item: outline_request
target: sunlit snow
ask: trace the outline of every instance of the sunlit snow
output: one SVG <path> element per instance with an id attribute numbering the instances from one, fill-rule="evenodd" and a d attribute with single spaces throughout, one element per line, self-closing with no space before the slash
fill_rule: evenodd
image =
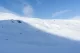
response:
<path id="1" fill-rule="evenodd" d="M 13 14 L 7 13 L 1 13 L 0 16 L 0 20 L 8 20 L 12 19 L 15 20 L 20 20 L 25 22 L 43 31 L 53 34 L 55 34 L 62 37 L 71 39 L 76 40 L 78 40 L 79 42 L 80 38 L 80 20 L 68 19 L 43 19 L 35 18 L 21 17 Z"/>
<path id="2" fill-rule="evenodd" d="M 6 13 L 0 12 L 0 53 L 80 53 L 80 49 L 79 51 L 80 47 L 80 20 L 70 19 L 42 19 L 36 18 L 22 17 L 15 14 L 10 13 Z"/>

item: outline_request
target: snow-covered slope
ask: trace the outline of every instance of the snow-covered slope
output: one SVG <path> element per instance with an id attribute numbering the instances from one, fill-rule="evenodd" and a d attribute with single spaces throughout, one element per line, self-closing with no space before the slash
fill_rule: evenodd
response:
<path id="1" fill-rule="evenodd" d="M 80 33 L 79 33 L 80 31 L 80 21 L 78 20 L 59 20 L 55 19 L 51 20 L 46 19 L 30 18 L 21 17 L 14 14 L 8 13 L 0 13 L 0 53 L 80 53 L 79 48 L 80 50 L 80 45 L 79 40 L 80 42 L 80 35 L 79 37 Z"/>
<path id="2" fill-rule="evenodd" d="M 61 37 L 68 38 L 70 39 L 79 41 L 80 39 L 80 20 L 78 19 L 79 20 L 69 19 L 43 19 L 35 18 L 31 18 L 21 17 L 13 14 L 7 13 L 2 13 L 1 12 L 0 17 L 2 17 L 0 20 L 12 20 L 10 19 L 16 20 L 20 20 L 30 25 L 35 27 L 36 28 L 49 33 L 54 34 L 55 34 Z"/>

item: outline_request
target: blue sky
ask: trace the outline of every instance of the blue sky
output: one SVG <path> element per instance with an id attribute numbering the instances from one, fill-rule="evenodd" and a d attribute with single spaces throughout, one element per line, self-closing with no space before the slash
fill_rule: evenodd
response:
<path id="1" fill-rule="evenodd" d="M 6 8 L 4 9 L 8 9 L 8 10 L 16 13 L 23 16 L 30 16 L 36 18 L 43 18 L 50 19 L 54 18 L 55 19 L 63 19 L 70 18 L 76 16 L 80 16 L 80 5 L 79 7 L 80 4 L 80 0 L 0 0 L 0 6 Z"/>

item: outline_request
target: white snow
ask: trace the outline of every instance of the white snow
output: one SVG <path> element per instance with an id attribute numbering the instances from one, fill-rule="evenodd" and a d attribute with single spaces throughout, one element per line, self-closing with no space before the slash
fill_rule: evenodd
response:
<path id="1" fill-rule="evenodd" d="M 22 17 L 14 14 L 8 13 L 4 13 L 0 12 L 0 53 L 80 53 L 80 49 L 79 51 L 80 47 L 80 20 L 68 19 L 44 19 L 34 18 Z"/>

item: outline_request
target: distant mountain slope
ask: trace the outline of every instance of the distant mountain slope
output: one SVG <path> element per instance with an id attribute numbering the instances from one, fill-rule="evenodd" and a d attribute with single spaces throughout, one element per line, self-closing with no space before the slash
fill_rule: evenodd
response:
<path id="1" fill-rule="evenodd" d="M 48 46 L 52 46 L 53 45 L 54 47 L 54 44 L 59 44 L 57 43 L 61 44 L 65 43 L 65 45 L 68 41 L 68 43 L 72 43 L 73 42 L 69 40 L 58 36 L 56 35 L 52 35 L 48 33 L 45 32 L 33 27 L 26 23 L 20 20 L 2 20 L 4 21 L 0 21 L 0 25 L 1 27 L 0 28 L 1 40 L 11 40 L 16 42 L 29 44 L 33 44 L 34 46 L 34 44 L 38 45 L 42 45 L 42 44 L 46 46 L 47 45 Z M 4 39 L 2 39 L 2 38 L 3 38 Z"/>
<path id="2" fill-rule="evenodd" d="M 0 20 L 12 20 L 10 19 L 17 20 L 21 20 L 26 23 L 27 23 L 32 26 L 35 27 L 36 27 L 36 28 L 49 33 L 59 35 L 57 36 L 68 38 L 74 40 L 78 40 L 79 42 L 80 38 L 80 20 L 75 19 L 77 20 L 71 19 L 45 19 L 33 18 L 21 17 L 14 14 L 8 13 L 1 13 L 0 16 L 1 17 L 3 18 L 0 18 Z"/>
<path id="3" fill-rule="evenodd" d="M 62 19 L 63 20 L 59 19 L 55 19 L 51 20 L 45 19 L 37 19 L 35 20 L 35 19 L 28 22 L 32 25 L 32 26 L 37 27 L 37 28 L 50 33 L 53 34 L 55 34 L 62 37 L 68 38 L 74 40 L 80 41 L 80 20 L 75 20 L 67 19 L 69 20 L 65 19 L 66 20 Z"/>
<path id="4" fill-rule="evenodd" d="M 79 31 L 80 31 L 79 25 L 80 27 L 80 21 L 76 20 L 49 20 L 45 19 L 31 18 L 27 18 L 18 16 L 13 14 L 7 13 L 1 13 L 0 16 L 0 53 L 80 53 L 80 44 L 79 39 L 80 41 L 79 37 L 80 39 L 79 35 L 80 35 Z"/>

